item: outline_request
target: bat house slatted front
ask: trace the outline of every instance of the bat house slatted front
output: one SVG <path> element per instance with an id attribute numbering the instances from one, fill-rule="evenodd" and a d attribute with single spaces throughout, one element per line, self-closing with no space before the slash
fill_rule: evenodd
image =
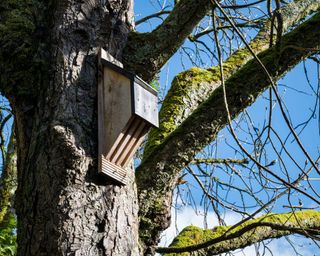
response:
<path id="1" fill-rule="evenodd" d="M 101 49 L 99 61 L 99 67 L 100 71 L 98 89 L 98 133 L 99 155 L 98 159 L 99 163 L 99 172 L 104 174 L 113 180 L 121 184 L 126 184 L 126 168 L 130 162 L 133 156 L 143 141 L 145 135 L 152 126 L 158 126 L 157 92 L 140 78 L 125 70 L 120 62 L 116 60 L 105 51 Z"/>

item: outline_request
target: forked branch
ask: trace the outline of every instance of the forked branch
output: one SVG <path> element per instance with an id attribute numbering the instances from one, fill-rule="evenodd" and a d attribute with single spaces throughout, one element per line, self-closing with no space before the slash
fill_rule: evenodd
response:
<path id="1" fill-rule="evenodd" d="M 126 68 L 134 72 L 145 80 L 150 81 L 159 72 L 161 68 L 177 50 L 181 46 L 184 41 L 190 34 L 194 28 L 207 13 L 210 8 L 210 0 L 180 0 L 175 6 L 163 23 L 150 33 L 142 33 L 132 32 L 129 36 L 127 45 L 124 51 L 123 62 Z"/>

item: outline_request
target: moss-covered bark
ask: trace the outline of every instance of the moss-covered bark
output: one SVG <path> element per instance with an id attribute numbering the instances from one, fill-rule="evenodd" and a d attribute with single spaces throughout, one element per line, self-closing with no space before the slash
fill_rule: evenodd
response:
<path id="1" fill-rule="evenodd" d="M 137 176 L 140 201 L 141 229 L 141 233 L 142 237 L 146 242 L 153 241 L 156 236 L 169 225 L 171 200 L 173 190 L 182 168 L 192 161 L 195 154 L 210 142 L 215 139 L 218 133 L 227 123 L 227 114 L 224 104 L 222 88 L 217 88 L 207 101 L 203 103 L 173 132 L 159 145 L 154 149 L 152 153 L 142 164 L 137 171 Z M 259 57 L 269 71 L 274 80 L 277 80 L 303 59 L 318 51 L 319 47 L 320 30 L 318 29 L 320 22 L 320 14 L 318 13 L 311 19 L 289 33 L 282 38 L 281 52 L 278 51 L 278 47 L 271 48 L 260 54 Z M 231 111 L 231 119 L 235 117 L 248 106 L 253 103 L 262 92 L 269 87 L 268 78 L 256 61 L 252 60 L 226 81 L 227 98 L 230 111 Z M 153 221 L 151 227 L 149 223 L 151 220 Z"/>
<path id="2" fill-rule="evenodd" d="M 47 35 L 47 28 L 50 22 L 46 15 L 49 9 L 50 1 L 45 5 L 42 1 L 34 0 L 28 0 L 24 1 L 14 0 L 5 0 L 0 2 L 0 90 L 6 97 L 10 98 L 14 95 L 20 99 L 27 98 L 29 102 L 33 102 L 40 85 L 39 83 L 45 73 L 47 55 L 45 42 Z"/>
<path id="3" fill-rule="evenodd" d="M 147 158 L 151 153 L 154 147 L 158 145 L 173 131 L 203 102 L 220 86 L 220 67 L 212 67 L 206 70 L 198 68 L 192 68 L 177 75 L 174 79 L 160 111 L 160 124 L 158 129 L 154 128 L 149 132 L 148 140 L 145 147 L 144 154 L 144 158 Z M 287 5 L 281 9 L 281 13 L 283 21 L 283 34 L 299 21 L 320 8 L 320 2 L 311 0 L 298 0 Z M 233 53 L 223 64 L 224 77 L 226 79 L 236 72 L 246 63 L 253 58 L 251 52 L 245 47 Z M 271 20 L 266 20 L 263 27 L 256 36 L 249 44 L 252 50 L 257 54 L 267 49 L 270 43 L 270 32 Z"/>
<path id="4" fill-rule="evenodd" d="M 0 225 L 4 218 L 4 217 L 10 213 L 10 209 L 13 203 L 13 197 L 15 189 L 17 185 L 16 155 L 15 142 L 14 132 L 12 132 L 7 149 L 5 153 L 5 162 L 3 165 L 0 181 Z"/>
<path id="5" fill-rule="evenodd" d="M 264 240 L 272 238 L 277 238 L 295 233 L 307 236 L 310 235 L 320 235 L 320 212 L 311 210 L 307 210 L 305 211 L 293 212 L 278 214 L 268 214 L 252 220 L 247 221 L 237 226 L 218 226 L 212 229 L 203 229 L 193 226 L 189 226 L 183 229 L 177 237 L 173 241 L 169 248 L 158 248 L 157 252 L 164 253 L 168 256 L 172 256 L 205 255 L 215 255 L 226 252 L 245 247 Z"/>

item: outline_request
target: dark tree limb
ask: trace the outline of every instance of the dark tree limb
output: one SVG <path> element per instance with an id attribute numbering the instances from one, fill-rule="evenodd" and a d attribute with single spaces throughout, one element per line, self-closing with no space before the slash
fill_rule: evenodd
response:
<path id="1" fill-rule="evenodd" d="M 156 18 L 162 19 L 162 17 L 160 16 L 170 14 L 171 11 L 168 11 L 164 9 L 156 13 L 154 13 L 152 14 L 142 18 L 136 21 L 135 24 L 136 26 L 145 22 L 151 19 Z"/>
<path id="2" fill-rule="evenodd" d="M 132 32 L 129 36 L 127 45 L 124 51 L 123 62 L 126 68 L 134 72 L 145 80 L 150 82 L 162 67 L 177 50 L 181 46 L 184 41 L 190 34 L 194 28 L 207 13 L 211 5 L 209 0 L 180 0 L 175 6 L 164 22 L 153 31 L 149 33 L 142 33 Z"/>
<path id="3" fill-rule="evenodd" d="M 218 158 L 197 158 L 193 160 L 192 159 L 191 164 L 241 164 L 239 165 L 248 164 L 249 162 L 249 160 L 245 158 L 243 159 L 232 159 L 226 158 L 228 159 Z"/>

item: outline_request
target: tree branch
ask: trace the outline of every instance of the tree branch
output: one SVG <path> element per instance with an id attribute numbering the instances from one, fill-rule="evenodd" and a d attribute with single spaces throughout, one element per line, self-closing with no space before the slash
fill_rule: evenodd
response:
<path id="1" fill-rule="evenodd" d="M 162 19 L 161 16 L 164 15 L 170 14 L 171 11 L 167 11 L 163 9 L 163 10 L 160 11 L 144 17 L 136 21 L 135 24 L 136 26 L 151 19 L 156 18 Z"/>
<path id="2" fill-rule="evenodd" d="M 209 0 L 180 0 L 174 7 L 170 14 L 160 26 L 150 33 L 142 33 L 132 32 L 129 36 L 126 48 L 124 49 L 123 60 L 124 66 L 128 69 L 134 72 L 145 80 L 150 82 L 160 69 L 177 50 L 199 22 L 207 13 L 211 5 Z"/>
<path id="3" fill-rule="evenodd" d="M 158 146 L 153 150 L 152 155 L 145 159 L 137 171 L 137 179 L 140 196 L 140 213 L 142 217 L 140 226 L 142 231 L 142 237 L 148 242 L 149 236 L 157 236 L 161 230 L 165 229 L 169 223 L 172 192 L 179 176 L 180 170 L 192 161 L 196 153 L 213 140 L 215 139 L 218 133 L 227 123 L 227 114 L 224 105 L 222 88 L 220 87 L 213 92 L 209 99 L 202 104 L 173 132 Z M 318 39 L 320 38 L 320 30 L 318 29 L 320 22 L 320 15 L 319 13 L 283 37 L 281 45 L 276 47 L 271 48 L 259 54 L 259 58 L 268 70 L 273 79 L 277 80 L 302 60 L 319 51 L 320 43 Z M 251 60 L 236 73 L 229 78 L 226 82 L 227 97 L 232 118 L 234 118 L 248 106 L 252 104 L 261 93 L 269 87 L 269 83 L 267 77 L 255 60 Z M 300 47 L 307 49 L 302 51 L 295 50 Z M 281 52 L 277 51 L 281 48 Z"/>
<path id="4" fill-rule="evenodd" d="M 191 164 L 226 164 L 238 164 L 242 165 L 243 164 L 248 164 L 249 162 L 249 160 L 245 158 L 245 159 L 228 159 L 216 158 L 197 158 L 193 160 L 192 159 Z"/>
<path id="5" fill-rule="evenodd" d="M 159 247 L 156 251 L 160 253 L 174 253 L 191 252 L 200 250 L 204 253 L 214 255 L 237 249 L 242 248 L 267 239 L 280 237 L 295 233 L 306 236 L 320 235 L 320 212 L 308 210 L 308 211 L 293 212 L 281 214 L 269 214 L 253 220 L 248 221 L 234 228 L 234 226 L 224 227 L 226 226 L 220 226 L 213 229 L 202 229 L 192 226 L 186 227 L 173 241 L 169 248 Z"/>
<path id="6" fill-rule="evenodd" d="M 13 126 L 6 153 L 0 180 L 0 224 L 6 215 L 12 204 L 12 199 L 13 191 L 14 191 L 17 184 L 17 180 L 16 174 L 17 176 L 16 163 L 17 159 L 16 158 L 15 141 L 14 130 L 14 126 Z"/>
<path id="7" fill-rule="evenodd" d="M 198 68 L 192 68 L 177 75 L 173 80 L 172 85 L 163 103 L 160 113 L 160 124 L 159 129 L 152 129 L 149 134 L 147 143 L 145 147 L 144 157 L 148 156 L 156 146 L 163 142 L 166 137 L 173 131 L 204 101 L 221 85 L 219 67 L 217 66 L 206 70 Z M 300 20 L 320 8 L 320 2 L 311 0 L 298 0 L 285 6 L 281 11 L 283 19 L 283 32 L 285 32 Z M 238 50 L 229 57 L 223 64 L 224 77 L 227 79 L 236 72 L 246 63 L 253 58 L 249 50 L 245 47 Z M 255 38 L 251 41 L 249 45 L 253 50 L 257 54 L 269 48 L 271 27 L 272 19 L 264 21 L 265 25 L 259 32 Z"/>

